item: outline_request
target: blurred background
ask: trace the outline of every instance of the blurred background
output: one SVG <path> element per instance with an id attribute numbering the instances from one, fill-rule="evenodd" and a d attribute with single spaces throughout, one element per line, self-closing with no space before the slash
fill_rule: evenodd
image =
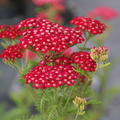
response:
<path id="1" fill-rule="evenodd" d="M 61 15 L 63 20 L 64 24 L 67 24 L 71 18 L 72 19 L 75 16 L 84 16 L 86 15 L 92 10 L 98 6 L 108 6 L 114 8 L 118 13 L 118 17 L 115 19 L 110 21 L 110 23 L 112 26 L 112 31 L 109 36 L 105 42 L 105 45 L 108 46 L 109 50 L 110 50 L 109 55 L 110 53 L 110 61 L 112 61 L 115 59 L 120 58 L 120 52 L 119 54 L 120 48 L 120 41 L 119 37 L 120 33 L 120 19 L 119 15 L 120 11 L 120 0 L 73 0 L 64 0 L 63 2 L 65 9 L 60 12 Z M 12 24 L 16 24 L 21 20 L 30 17 L 38 16 L 38 9 L 35 8 L 39 7 L 31 1 L 33 0 L 0 0 L 0 25 L 3 24 L 8 24 L 8 25 Z M 14 107 L 14 103 L 9 97 L 10 90 L 11 91 L 17 90 L 19 86 L 17 84 L 17 73 L 10 68 L 6 65 L 1 62 L 3 61 L 0 61 L 0 102 L 2 103 L 3 101 L 7 103 L 9 107 L 7 108 L 10 109 L 13 105 Z M 103 119 L 104 120 L 120 120 L 120 94 L 117 94 L 107 107 L 107 111 L 104 116 Z M 120 85 L 120 62 L 117 62 L 111 70 L 107 81 L 107 87 L 109 88 Z M 1 53 L 2 49 L 0 46 L 0 51 Z M 57 17 L 57 19 L 60 19 L 60 16 L 59 18 Z M 40 14 L 39 14 L 40 16 L 42 15 Z"/>

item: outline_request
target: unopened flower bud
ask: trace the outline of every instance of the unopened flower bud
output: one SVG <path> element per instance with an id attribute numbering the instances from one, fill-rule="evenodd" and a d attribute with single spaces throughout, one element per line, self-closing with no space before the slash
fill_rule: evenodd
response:
<path id="1" fill-rule="evenodd" d="M 93 47 L 91 50 L 91 51 L 90 55 L 92 59 L 99 63 L 100 62 L 105 62 L 108 58 L 108 49 L 106 47 L 102 46 L 103 47 L 97 47 L 99 48 Z"/>
<path id="2" fill-rule="evenodd" d="M 79 111 L 79 114 L 82 115 L 85 113 L 85 107 L 87 104 L 87 102 L 85 98 L 81 98 L 76 96 L 74 100 L 73 101 L 74 104 L 77 108 L 78 106 Z"/>

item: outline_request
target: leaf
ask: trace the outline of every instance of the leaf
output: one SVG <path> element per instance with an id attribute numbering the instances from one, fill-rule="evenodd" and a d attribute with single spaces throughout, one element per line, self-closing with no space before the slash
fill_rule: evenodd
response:
<path id="1" fill-rule="evenodd" d="M 2 41 L 1 45 L 4 49 L 5 48 L 8 46 L 3 42 Z"/>
<path id="2" fill-rule="evenodd" d="M 55 105 L 49 108 L 48 119 L 46 120 L 57 120 L 58 118 L 57 105 Z"/>
<path id="3" fill-rule="evenodd" d="M 100 65 L 99 68 L 103 68 L 108 66 L 112 63 L 109 62 L 108 63 Z"/>
<path id="4" fill-rule="evenodd" d="M 12 110 L 6 113 L 8 114 L 5 114 L 5 117 L 4 115 L 3 120 L 19 120 L 20 117 L 21 119 L 23 115 L 24 116 L 26 114 L 26 110 L 23 108 L 24 109 L 20 108 L 16 108 Z"/>
<path id="5" fill-rule="evenodd" d="M 42 112 L 45 111 L 45 105 L 47 101 L 45 97 L 42 97 L 40 101 L 40 103 L 38 107 L 40 108 L 38 109 Z"/>
<path id="6" fill-rule="evenodd" d="M 81 116 L 85 114 L 87 112 L 83 111 L 82 112 L 78 112 L 79 115 Z"/>

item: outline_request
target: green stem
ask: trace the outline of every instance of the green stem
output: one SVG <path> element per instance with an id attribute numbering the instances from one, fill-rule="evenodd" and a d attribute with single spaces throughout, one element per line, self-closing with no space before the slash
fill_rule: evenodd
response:
<path id="1" fill-rule="evenodd" d="M 93 35 L 88 33 L 88 32 L 85 31 L 84 34 L 86 40 L 85 41 L 83 45 L 83 47 L 85 47 L 87 43 L 93 36 Z"/>
<path id="2" fill-rule="evenodd" d="M 84 49 L 86 45 L 89 40 L 88 38 L 84 43 L 83 46 Z"/>
<path id="3" fill-rule="evenodd" d="M 75 84 L 71 90 L 70 94 L 64 106 L 63 110 L 65 110 L 70 100 L 72 94 L 75 87 Z"/>
<path id="4" fill-rule="evenodd" d="M 78 109 L 74 120 L 77 120 L 79 115 L 78 112 L 79 114 L 79 109 Z"/>

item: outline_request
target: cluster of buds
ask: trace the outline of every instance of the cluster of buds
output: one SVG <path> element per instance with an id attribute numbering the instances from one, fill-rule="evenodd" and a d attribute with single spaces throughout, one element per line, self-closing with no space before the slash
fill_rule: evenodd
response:
<path id="1" fill-rule="evenodd" d="M 77 107 L 79 112 L 77 113 L 80 115 L 84 115 L 85 113 L 85 107 L 87 104 L 87 100 L 85 98 L 77 97 L 77 95 L 73 101 L 74 105 Z"/>
<path id="2" fill-rule="evenodd" d="M 100 47 L 96 48 L 98 47 L 93 47 L 91 50 L 91 51 L 90 55 L 92 59 L 96 61 L 97 63 L 104 62 L 107 60 L 108 60 L 108 49 L 106 47 L 102 46 L 103 47 Z"/>

